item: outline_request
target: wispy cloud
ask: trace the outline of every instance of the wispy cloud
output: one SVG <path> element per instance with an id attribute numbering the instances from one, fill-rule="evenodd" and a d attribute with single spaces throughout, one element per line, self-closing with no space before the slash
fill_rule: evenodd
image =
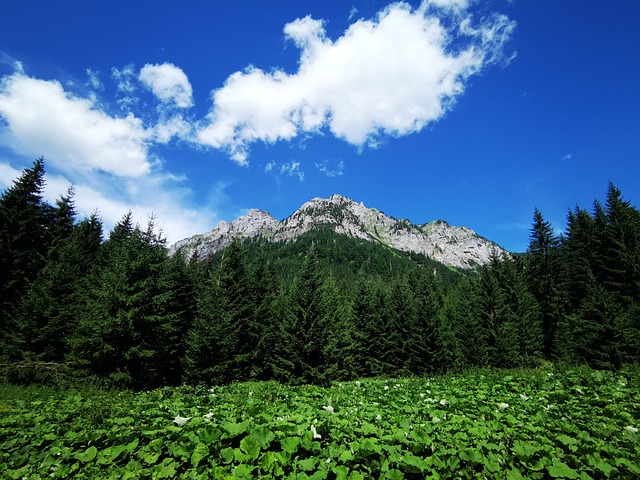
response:
<path id="1" fill-rule="evenodd" d="M 301 183 L 304 179 L 304 172 L 300 170 L 300 163 L 292 160 L 282 165 L 281 166 L 279 171 L 281 175 L 293 176 L 297 176 Z"/>
<path id="2" fill-rule="evenodd" d="M 336 41 L 328 38 L 322 21 L 307 16 L 285 25 L 283 34 L 301 50 L 298 72 L 291 74 L 277 68 L 268 72 L 254 67 L 232 74 L 222 87 L 213 92 L 213 106 L 206 123 L 197 133 L 197 139 L 201 144 L 228 151 L 233 160 L 246 164 L 251 143 L 258 141 L 269 143 L 290 140 L 301 133 L 314 134 L 326 127 L 337 137 L 359 147 L 376 144 L 379 136 L 402 136 L 416 132 L 442 117 L 464 90 L 468 77 L 489 65 L 510 58 L 502 53 L 516 25 L 504 15 L 487 16 L 475 23 L 466 10 L 468 2 L 464 0 L 428 0 L 416 9 L 402 2 L 392 4 L 380 12 L 374 20 L 357 20 Z"/>
<path id="3" fill-rule="evenodd" d="M 129 64 L 120 69 L 116 67 L 112 67 L 112 78 L 116 83 L 118 93 L 116 101 L 122 110 L 128 111 L 139 103 L 139 99 L 136 94 L 138 87 L 134 64 Z"/>
<path id="4" fill-rule="evenodd" d="M 323 173 L 328 177 L 334 177 L 343 175 L 344 169 L 344 160 L 339 160 L 331 162 L 328 160 L 322 160 L 324 161 L 315 163 L 316 168 Z"/>
<path id="5" fill-rule="evenodd" d="M 573 154 L 572 153 L 568 153 L 563 156 L 562 156 L 560 160 L 563 161 L 568 161 L 572 159 L 573 158 Z"/>

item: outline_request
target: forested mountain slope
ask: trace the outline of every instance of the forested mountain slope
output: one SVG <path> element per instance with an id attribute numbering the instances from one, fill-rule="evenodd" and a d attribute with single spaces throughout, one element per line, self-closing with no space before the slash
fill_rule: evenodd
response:
<path id="1" fill-rule="evenodd" d="M 220 222 L 211 232 L 182 240 L 171 247 L 172 252 L 180 250 L 188 257 L 195 253 L 201 258 L 219 251 L 230 244 L 234 238 L 248 239 L 259 238 L 274 242 L 285 242 L 295 240 L 304 234 L 319 227 L 330 227 L 333 231 L 359 239 L 376 243 L 402 251 L 425 255 L 446 265 L 461 269 L 468 269 L 487 264 L 493 252 L 501 255 L 505 252 L 497 244 L 479 236 L 471 229 L 464 227 L 454 227 L 443 221 L 436 221 L 420 225 L 416 225 L 407 220 L 397 220 L 377 210 L 337 194 L 325 199 L 315 198 L 304 204 L 290 216 L 279 222 L 268 213 L 254 209 L 232 222 Z"/>

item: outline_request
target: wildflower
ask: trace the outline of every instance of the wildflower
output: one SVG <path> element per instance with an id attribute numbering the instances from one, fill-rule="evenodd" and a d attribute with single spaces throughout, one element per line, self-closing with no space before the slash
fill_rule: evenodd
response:
<path id="1" fill-rule="evenodd" d="M 427 395 L 424 393 L 420 393 L 420 397 L 423 398 Z"/>
<path id="2" fill-rule="evenodd" d="M 327 458 L 325 461 L 325 462 L 327 465 L 331 462 L 331 458 Z"/>
<path id="3" fill-rule="evenodd" d="M 334 408 L 330 405 L 326 406 L 323 406 L 322 408 L 329 413 L 334 413 Z"/>
<path id="4" fill-rule="evenodd" d="M 315 425 L 312 424 L 310 428 L 311 431 L 313 435 L 313 439 L 320 439 L 322 438 L 320 434 L 318 434 L 316 428 L 315 429 Z"/>
<path id="5" fill-rule="evenodd" d="M 638 428 L 631 426 L 627 426 L 626 425 L 625 430 L 635 434 L 637 434 L 639 430 L 638 429 Z"/>
<path id="6" fill-rule="evenodd" d="M 550 372 L 551 373 L 549 373 L 546 375 L 550 378 L 554 376 L 554 374 Z"/>
<path id="7" fill-rule="evenodd" d="M 249 391 L 248 394 L 248 396 L 251 396 L 249 397 L 253 396 L 253 391 Z"/>
<path id="8" fill-rule="evenodd" d="M 387 385 L 385 385 L 384 388 L 385 391 L 389 390 L 389 386 Z"/>
<path id="9" fill-rule="evenodd" d="M 439 403 L 441 404 L 439 405 L 445 406 L 449 404 L 450 403 L 449 401 L 445 399 L 441 399 Z"/>
<path id="10" fill-rule="evenodd" d="M 502 402 L 500 403 L 498 403 L 498 407 L 500 410 L 504 410 L 508 408 L 510 404 Z"/>
<path id="11" fill-rule="evenodd" d="M 439 423 L 441 423 L 442 420 L 438 417 L 437 416 L 433 416 L 432 418 L 432 422 L 436 424 Z"/>
<path id="12" fill-rule="evenodd" d="M 400 388 L 401 386 L 401 384 L 395 384 L 395 388 Z"/>
<path id="13" fill-rule="evenodd" d="M 361 383 L 360 381 L 356 381 L 355 384 L 357 388 L 360 388 L 361 387 Z"/>
<path id="14" fill-rule="evenodd" d="M 525 401 L 529 400 L 530 396 L 529 398 L 526 394 L 520 394 L 521 399 Z"/>
<path id="15" fill-rule="evenodd" d="M 380 414 L 377 414 L 376 416 L 376 420 L 378 421 L 382 420 L 382 418 Z"/>
<path id="16" fill-rule="evenodd" d="M 204 419 L 205 418 L 210 420 L 214 415 L 214 413 L 212 412 L 209 413 L 204 415 Z"/>
<path id="17" fill-rule="evenodd" d="M 178 416 L 175 417 L 173 421 L 175 423 L 179 426 L 181 426 L 187 423 L 192 417 L 182 417 L 178 415 Z"/>

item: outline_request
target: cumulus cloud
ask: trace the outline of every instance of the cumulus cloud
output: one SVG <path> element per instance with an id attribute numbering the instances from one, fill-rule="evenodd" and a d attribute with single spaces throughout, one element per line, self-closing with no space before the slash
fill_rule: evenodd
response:
<path id="1" fill-rule="evenodd" d="M 13 148 L 24 155 L 38 157 L 43 151 L 62 170 L 76 169 L 85 170 L 90 169 L 99 170 L 123 177 L 136 177 L 149 173 L 151 165 L 148 158 L 148 143 L 151 133 L 144 128 L 141 120 L 130 114 L 122 118 L 112 117 L 97 108 L 92 100 L 77 97 L 65 91 L 59 82 L 36 79 L 17 73 L 3 78 L 0 84 L 0 114 L 5 120 Z"/>
<path id="2" fill-rule="evenodd" d="M 153 65 L 147 64 L 140 70 L 139 79 L 162 103 L 175 105 L 180 108 L 187 108 L 193 106 L 192 93 L 192 87 L 186 75 L 183 70 L 170 63 L 165 63 L 160 65 Z"/>
<path id="3" fill-rule="evenodd" d="M 464 90 L 468 77 L 489 65 L 504 59 L 503 48 L 515 26 L 507 17 L 500 15 L 485 17 L 477 22 L 467 12 L 468 0 L 427 0 L 416 10 L 404 2 L 395 3 L 382 10 L 375 19 L 355 21 L 335 42 L 327 37 L 323 22 L 308 16 L 285 25 L 283 34 L 301 50 L 297 73 L 289 74 L 279 68 L 266 72 L 253 66 L 229 76 L 223 86 L 212 94 L 213 106 L 204 125 L 197 131 L 197 141 L 201 144 L 228 151 L 232 159 L 241 164 L 246 164 L 251 143 L 258 141 L 269 143 L 291 139 L 302 133 L 313 134 L 327 128 L 334 135 L 356 146 L 375 146 L 380 136 L 401 136 L 417 132 L 442 117 Z"/>

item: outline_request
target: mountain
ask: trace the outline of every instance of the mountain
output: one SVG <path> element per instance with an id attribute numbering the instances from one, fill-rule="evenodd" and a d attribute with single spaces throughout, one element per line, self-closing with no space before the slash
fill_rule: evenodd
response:
<path id="1" fill-rule="evenodd" d="M 506 252 L 496 244 L 478 235 L 469 228 L 452 226 L 442 220 L 416 225 L 407 220 L 397 220 L 373 208 L 369 208 L 348 198 L 336 194 L 326 199 L 315 198 L 307 202 L 290 216 L 280 222 L 268 213 L 257 209 L 249 210 L 247 214 L 230 223 L 222 221 L 209 233 L 194 236 L 177 242 L 170 248 L 170 252 L 182 251 L 188 258 L 195 253 L 202 259 L 223 249 L 236 237 L 247 238 L 264 238 L 270 241 L 281 242 L 290 241 L 317 227 L 328 225 L 337 233 L 385 245 L 398 251 L 421 253 L 448 266 L 463 269 L 474 268 L 487 263 L 493 251 L 501 255 Z"/>

